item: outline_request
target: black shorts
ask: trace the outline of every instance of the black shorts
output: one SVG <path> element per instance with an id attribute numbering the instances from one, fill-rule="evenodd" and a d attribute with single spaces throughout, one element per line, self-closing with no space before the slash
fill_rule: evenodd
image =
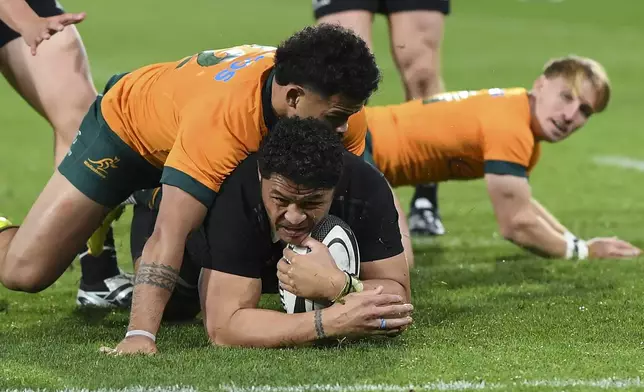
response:
<path id="1" fill-rule="evenodd" d="M 58 4 L 56 0 L 27 0 L 28 5 L 35 11 L 35 13 L 41 17 L 47 17 L 59 15 L 64 13 L 62 7 Z M 0 48 L 4 46 L 11 41 L 20 37 L 20 34 L 12 29 L 6 24 L 0 20 Z"/>
<path id="2" fill-rule="evenodd" d="M 345 11 L 358 10 L 363 10 L 386 15 L 398 12 L 407 11 L 416 11 L 420 10 L 437 11 L 442 13 L 447 16 L 450 11 L 450 0 L 313 0 L 313 4 L 314 14 L 316 19 L 329 15 Z"/>

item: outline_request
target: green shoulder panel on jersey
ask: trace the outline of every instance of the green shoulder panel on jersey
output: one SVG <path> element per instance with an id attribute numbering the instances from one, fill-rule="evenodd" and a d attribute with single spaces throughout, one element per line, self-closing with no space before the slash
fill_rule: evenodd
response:
<path id="1" fill-rule="evenodd" d="M 206 207 L 210 207 L 216 196 L 216 192 L 210 189 L 190 176 L 181 171 L 165 165 L 161 179 L 161 183 L 177 187 L 181 189 L 194 197 Z"/>
<path id="2" fill-rule="evenodd" d="M 362 158 L 368 163 L 377 169 L 374 158 L 373 157 L 373 144 L 371 132 L 367 130 L 365 145 L 365 149 L 362 155 Z"/>
<path id="3" fill-rule="evenodd" d="M 486 160 L 484 166 L 484 171 L 486 174 L 509 175 L 527 178 L 527 169 L 522 165 L 515 163 L 506 161 L 496 160 Z"/>
<path id="4" fill-rule="evenodd" d="M 124 73 L 116 74 L 110 77 L 107 82 L 104 88 L 103 95 L 107 93 L 109 89 L 110 89 L 119 81 L 130 72 L 128 72 Z"/>

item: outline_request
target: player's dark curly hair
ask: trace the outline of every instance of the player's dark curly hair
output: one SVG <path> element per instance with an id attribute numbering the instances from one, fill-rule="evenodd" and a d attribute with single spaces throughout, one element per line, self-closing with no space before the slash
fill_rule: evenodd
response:
<path id="1" fill-rule="evenodd" d="M 336 186 L 342 173 L 343 167 L 343 160 L 342 155 L 345 150 L 339 133 L 334 130 L 327 122 L 312 118 L 286 117 L 279 120 L 270 132 L 263 139 L 258 151 L 258 166 L 262 178 L 269 178 L 274 174 L 278 174 L 300 186 L 312 189 L 330 189 Z"/>
<path id="2" fill-rule="evenodd" d="M 353 32 L 338 25 L 325 24 L 304 28 L 280 44 L 276 51 L 275 58 L 275 79 L 278 84 L 285 85 L 290 83 L 300 85 L 326 97 L 339 94 L 349 99 L 361 102 L 366 101 L 377 88 L 381 77 L 375 58 L 365 42 Z"/>

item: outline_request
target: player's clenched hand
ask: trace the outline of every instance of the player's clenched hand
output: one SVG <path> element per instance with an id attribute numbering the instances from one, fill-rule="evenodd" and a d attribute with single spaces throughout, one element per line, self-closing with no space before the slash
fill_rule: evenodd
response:
<path id="1" fill-rule="evenodd" d="M 44 18 L 42 17 L 37 18 L 21 27 L 20 33 L 26 43 L 31 49 L 32 55 L 36 55 L 38 45 L 43 41 L 49 39 L 55 34 L 62 31 L 67 25 L 76 24 L 84 20 L 86 15 L 85 13 L 65 13 L 63 14 Z"/>
<path id="2" fill-rule="evenodd" d="M 281 287 L 295 295 L 309 299 L 323 299 L 333 300 L 345 286 L 345 274 L 336 265 L 327 247 L 319 241 L 309 237 L 301 244 L 311 250 L 306 254 L 299 254 L 288 248 L 284 249 L 282 258 L 277 265 L 278 270 L 277 274 Z"/>
<path id="3" fill-rule="evenodd" d="M 588 241 L 587 243 L 589 250 L 589 258 L 598 259 L 621 258 L 633 258 L 641 255 L 642 250 L 627 242 L 614 237 L 610 238 L 595 238 Z"/>
<path id="4" fill-rule="evenodd" d="M 131 336 L 122 340 L 116 348 L 101 347 L 100 352 L 110 355 L 121 355 L 144 354 L 151 355 L 157 353 L 157 348 L 155 342 L 148 338 L 143 336 Z"/>
<path id="5" fill-rule="evenodd" d="M 411 315 L 414 307 L 410 304 L 404 304 L 401 296 L 390 294 L 382 294 L 383 289 L 381 285 L 378 288 L 348 295 L 344 298 L 343 303 L 336 303 L 324 311 L 322 320 L 327 334 L 335 336 L 359 336 L 380 334 L 395 335 L 406 329 L 413 321 Z"/>

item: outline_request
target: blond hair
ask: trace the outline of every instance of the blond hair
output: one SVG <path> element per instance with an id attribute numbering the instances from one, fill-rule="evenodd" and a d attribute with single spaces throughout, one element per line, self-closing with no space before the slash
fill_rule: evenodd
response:
<path id="1" fill-rule="evenodd" d="M 557 77 L 561 76 L 572 82 L 577 90 L 580 83 L 584 80 L 590 81 L 596 93 L 596 103 L 594 109 L 595 112 L 602 112 L 608 104 L 610 97 L 610 82 L 603 66 L 598 62 L 589 58 L 574 55 L 571 55 L 560 58 L 553 59 L 544 65 L 543 75 L 549 78 Z"/>

